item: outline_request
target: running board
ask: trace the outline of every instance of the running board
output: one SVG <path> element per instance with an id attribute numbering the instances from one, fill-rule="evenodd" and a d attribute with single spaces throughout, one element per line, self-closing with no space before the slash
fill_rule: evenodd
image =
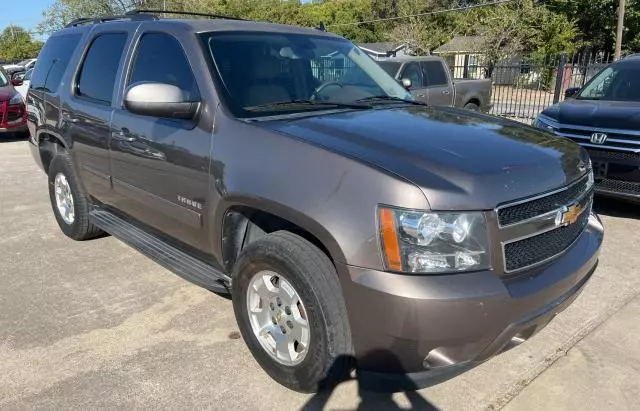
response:
<path id="1" fill-rule="evenodd" d="M 168 269 L 189 281 L 206 289 L 220 293 L 229 294 L 231 281 L 230 277 L 208 264 L 172 246 L 112 213 L 94 206 L 89 215 L 91 222 L 103 230 L 129 245 Z"/>

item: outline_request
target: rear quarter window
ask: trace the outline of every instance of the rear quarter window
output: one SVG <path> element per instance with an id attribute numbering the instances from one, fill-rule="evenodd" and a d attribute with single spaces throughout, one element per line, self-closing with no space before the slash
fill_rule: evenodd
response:
<path id="1" fill-rule="evenodd" d="M 31 88 L 38 90 L 42 90 L 51 93 L 56 93 L 58 89 L 63 76 L 69 64 L 71 58 L 81 39 L 82 34 L 67 34 L 55 36 L 49 39 L 40 53 L 39 57 L 31 77 Z"/>

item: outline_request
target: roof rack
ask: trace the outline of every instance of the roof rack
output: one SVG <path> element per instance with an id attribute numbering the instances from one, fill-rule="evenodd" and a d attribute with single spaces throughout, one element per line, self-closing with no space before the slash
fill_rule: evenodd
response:
<path id="1" fill-rule="evenodd" d="M 158 20 L 158 17 L 152 14 L 130 14 L 128 13 L 124 15 L 106 16 L 91 18 L 79 18 L 74 20 L 66 25 L 65 24 L 65 28 L 75 27 L 87 24 L 98 24 L 110 21 L 126 20 L 135 21 L 141 21 Z"/>
<path id="2" fill-rule="evenodd" d="M 205 17 L 210 18 L 219 19 L 236 20 L 245 21 L 245 19 L 230 16 L 214 14 L 203 13 L 183 11 L 168 10 L 150 9 L 142 9 L 140 10 L 136 9 L 126 13 L 127 16 L 141 16 L 147 14 L 147 15 L 162 14 L 169 14 L 191 16 Z"/>

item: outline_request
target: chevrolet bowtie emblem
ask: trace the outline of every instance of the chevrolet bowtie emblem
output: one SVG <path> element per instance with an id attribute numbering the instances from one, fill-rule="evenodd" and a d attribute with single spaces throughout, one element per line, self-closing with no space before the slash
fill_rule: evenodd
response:
<path id="1" fill-rule="evenodd" d="M 564 206 L 558 213 L 556 220 L 556 226 L 567 226 L 575 223 L 578 219 L 584 210 L 583 206 L 577 204 L 569 206 Z"/>

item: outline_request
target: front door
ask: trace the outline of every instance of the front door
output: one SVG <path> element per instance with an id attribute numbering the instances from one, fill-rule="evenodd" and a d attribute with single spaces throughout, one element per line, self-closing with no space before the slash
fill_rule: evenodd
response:
<path id="1" fill-rule="evenodd" d="M 425 80 L 425 85 L 427 89 L 428 103 L 431 105 L 453 107 L 454 95 L 454 91 L 442 61 L 440 60 L 433 60 L 431 61 L 425 61 L 421 62 Z"/>
<path id="2" fill-rule="evenodd" d="M 416 100 L 427 104 L 427 91 L 424 86 L 424 78 L 421 67 L 418 62 L 409 62 L 402 67 L 402 72 L 400 76 L 401 79 L 409 79 L 411 82 L 411 87 L 410 91 Z"/>
<path id="3" fill-rule="evenodd" d="M 121 103 L 115 110 L 112 120 L 110 145 L 113 185 L 117 208 L 140 222 L 167 235 L 171 239 L 208 253 L 210 234 L 203 228 L 207 226 L 206 213 L 209 190 L 209 166 L 212 131 L 209 121 L 202 115 L 193 120 L 184 120 L 143 116 L 128 112 Z M 171 84 L 180 88 L 191 101 L 202 101 L 198 86 L 184 49 L 176 34 L 141 31 L 138 35 L 136 51 L 131 59 L 128 79 L 124 82 L 123 97 L 129 87 L 142 82 Z M 190 56 L 199 50 L 189 50 Z M 203 107 L 201 114 L 207 111 Z"/>

